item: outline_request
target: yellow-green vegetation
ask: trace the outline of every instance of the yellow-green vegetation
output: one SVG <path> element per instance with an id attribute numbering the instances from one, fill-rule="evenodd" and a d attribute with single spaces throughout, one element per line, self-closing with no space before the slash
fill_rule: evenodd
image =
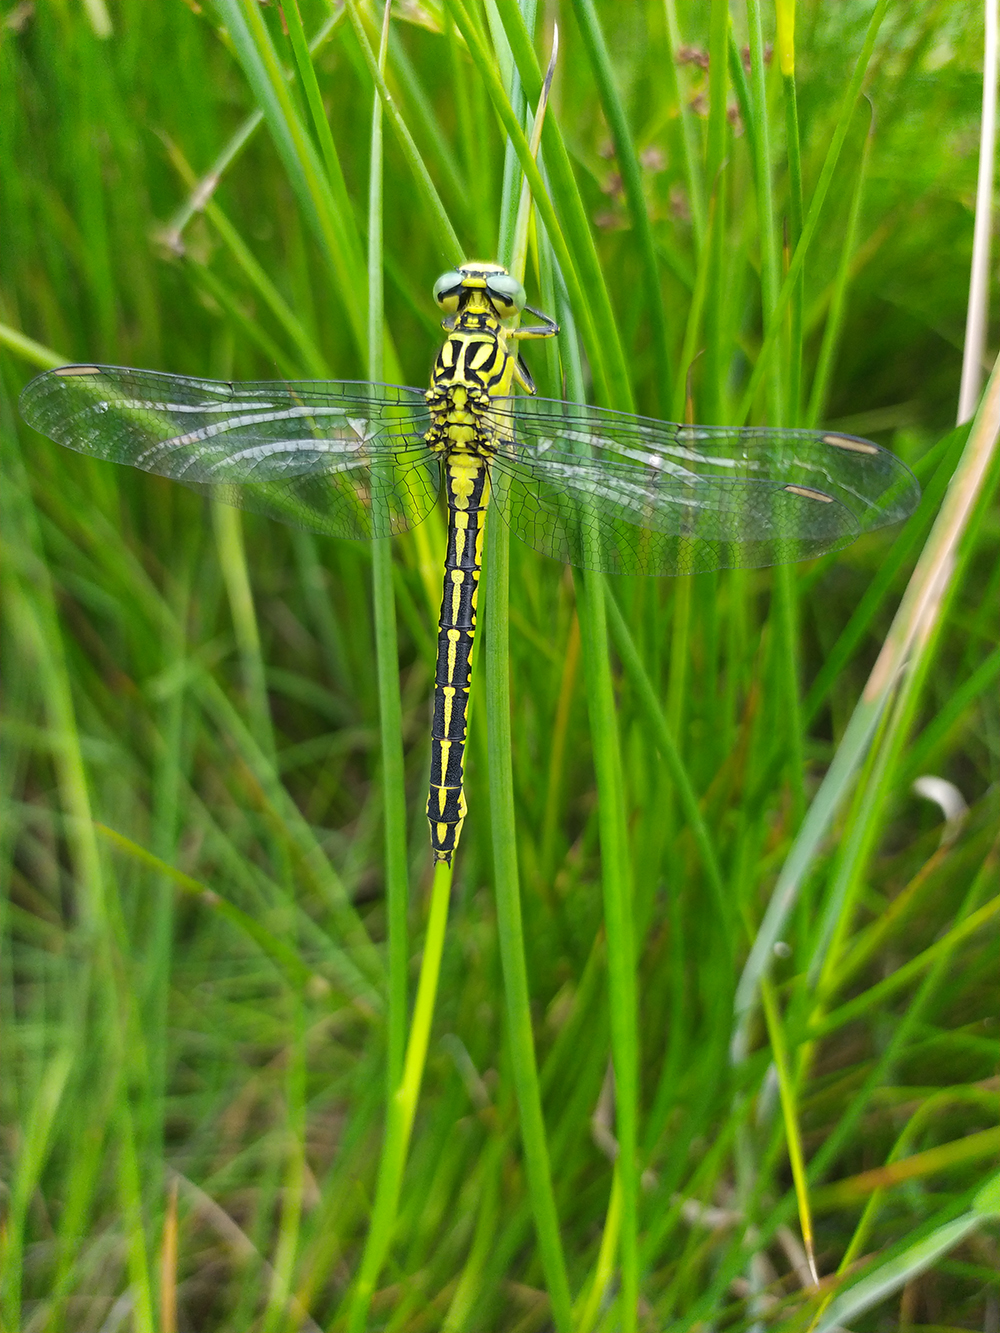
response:
<path id="1" fill-rule="evenodd" d="M 954 431 L 972 237 L 982 56 L 982 22 L 959 0 L 810 7 L 571 0 L 539 8 L 506 0 L 400 4 L 380 53 L 381 4 L 232 1 L 168 5 L 13 5 L 0 44 L 0 344 L 2 350 L 4 706 L 0 1329 L 7 1330 L 568 1330 L 980 1328 L 998 1309 L 995 955 L 999 733 L 995 402 L 969 430 Z M 432 864 L 425 813 L 445 509 L 346 542 L 239 513 L 156 478 L 63 451 L 17 421 L 16 396 L 36 371 L 66 362 L 113 363 L 218 380 L 358 380 L 424 386 L 442 337 L 430 285 L 469 257 L 508 265 L 561 334 L 521 346 L 542 395 L 666 419 L 871 436 L 914 468 L 925 494 L 910 520 L 808 564 L 656 579 L 566 569 L 489 522 L 465 770 L 469 811 L 453 866 Z M 557 22 L 559 55 L 536 163 L 529 140 Z M 532 225 L 517 220 L 523 173 L 535 199 Z"/>

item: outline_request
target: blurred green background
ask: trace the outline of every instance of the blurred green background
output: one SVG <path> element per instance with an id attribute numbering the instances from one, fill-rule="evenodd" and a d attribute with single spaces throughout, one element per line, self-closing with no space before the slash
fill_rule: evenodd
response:
<path id="1" fill-rule="evenodd" d="M 69 454 L 19 424 L 15 397 L 31 373 L 66 360 L 111 362 L 216 378 L 364 378 L 365 237 L 373 86 L 358 34 L 376 43 L 379 12 L 300 4 L 344 188 L 334 187 L 296 78 L 281 122 L 254 124 L 260 69 L 295 66 L 278 5 L 51 1 L 6 5 L 0 47 L 0 298 L 4 511 L 3 1020 L 4 1225 L 0 1309 L 4 1330 L 336 1329 L 366 1233 L 383 1121 L 385 949 L 381 799 L 369 551 L 218 509 L 168 482 Z M 918 471 L 928 499 L 910 523 L 789 574 L 783 601 L 770 571 L 610 583 L 678 749 L 722 873 L 721 905 L 631 676 L 615 661 L 637 943 L 641 1054 L 640 1328 L 805 1329 L 817 1303 L 804 1295 L 783 1127 L 768 1077 L 773 1037 L 760 1024 L 746 1065 L 729 1064 L 733 988 L 781 864 L 856 702 L 961 447 L 955 417 L 972 239 L 982 58 L 981 16 L 963 0 L 799 5 L 794 79 L 768 59 L 755 114 L 747 10 L 710 32 L 709 4 L 549 3 L 539 9 L 537 49 L 544 64 L 557 20 L 561 45 L 550 116 L 565 142 L 577 199 L 555 193 L 560 220 L 580 209 L 614 316 L 597 337 L 620 343 L 636 410 L 734 421 L 762 346 L 762 264 L 787 264 L 801 228 L 787 106 L 795 91 L 806 216 L 839 130 L 844 138 L 775 358 L 748 410 L 760 422 L 781 379 L 789 424 L 823 423 L 886 443 Z M 844 1257 L 901 1252 L 964 1212 L 996 1147 L 996 985 L 987 925 L 996 895 L 1000 538 L 995 509 L 981 508 L 907 721 L 875 790 L 846 811 L 812 869 L 774 975 L 807 1161 L 818 1161 L 814 1206 L 819 1271 L 829 1277 Z M 596 798 L 573 581 L 567 571 L 511 544 L 512 745 L 529 980 L 556 1199 L 578 1330 L 618 1327 L 610 1195 L 613 1119 Z M 485 727 L 473 702 L 463 833 L 437 1014 L 395 1237 L 370 1328 L 541 1330 L 552 1325 L 521 1161 L 493 903 Z M 463 14 L 502 50 L 506 7 L 410 2 L 395 8 L 387 82 L 467 256 L 495 258 L 506 140 L 462 33 Z M 443 520 L 395 542 L 414 962 L 418 963 L 430 870 L 424 807 Z M 454 260 L 400 143 L 386 127 L 385 325 L 402 383 L 424 385 L 440 335 L 429 289 Z M 983 1229 L 850 1327 L 981 1328 L 998 1310 L 996 1232 Z M 597 13 L 630 139 L 616 144 L 581 24 Z M 971 809 L 954 839 L 941 843 L 941 811 L 909 790 L 921 772 L 955 782 Z M 804 972 L 832 910 L 836 919 L 825 991 Z M 562 396 L 561 366 L 528 350 L 541 392 Z M 191 879 L 182 882 L 99 833 L 96 820 Z M 647 257 L 626 188 L 633 160 L 652 247 Z M 922 1154 L 913 1173 L 856 1184 L 865 1170 Z M 754 183 L 763 144 L 770 154 L 771 216 Z M 875 10 L 859 99 L 843 102 Z M 533 247 L 525 285 L 542 306 L 546 270 Z M 588 272 L 585 240 L 568 229 L 572 257 Z M 250 30 L 257 64 L 234 37 L 236 19 Z"/>

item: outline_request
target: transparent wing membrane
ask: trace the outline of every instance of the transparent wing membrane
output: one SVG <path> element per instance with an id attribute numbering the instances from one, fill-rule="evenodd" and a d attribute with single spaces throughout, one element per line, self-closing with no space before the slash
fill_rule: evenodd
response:
<path id="1" fill-rule="evenodd" d="M 494 500 L 515 534 L 538 552 L 575 565 L 613 573 L 669 575 L 793 562 L 841 548 L 863 533 L 904 518 L 915 508 L 920 493 L 912 474 L 894 455 L 865 440 L 827 432 L 676 425 L 552 400 L 525 397 L 494 400 L 483 422 L 482 446 L 493 453 L 490 467 Z M 401 532 L 424 519 L 439 494 L 439 456 L 423 442 L 431 419 L 422 390 L 360 382 L 216 382 L 125 368 L 78 366 L 40 375 L 22 393 L 21 413 L 38 431 L 82 453 L 167 476 L 232 504 L 329 535 L 354 538 Z"/>
<path id="2" fill-rule="evenodd" d="M 869 442 L 828 432 L 685 426 L 542 399 L 500 399 L 491 409 L 496 449 L 491 465 L 495 500 L 516 535 L 538 551 L 568 563 L 612 573 L 671 575 L 737 567 L 757 567 L 806 559 L 841 548 L 863 533 L 907 517 L 919 501 L 919 488 L 908 468 L 890 453 Z"/>
<path id="3" fill-rule="evenodd" d="M 435 502 L 439 488 L 439 464 L 422 440 L 430 418 L 420 390 L 353 382 L 217 382 L 125 368 L 81 366 L 45 373 L 28 385 L 21 397 L 21 414 L 36 430 L 79 452 L 168 477 L 223 501 L 298 526 L 339 537 L 360 538 L 400 532 L 422 521 Z"/>

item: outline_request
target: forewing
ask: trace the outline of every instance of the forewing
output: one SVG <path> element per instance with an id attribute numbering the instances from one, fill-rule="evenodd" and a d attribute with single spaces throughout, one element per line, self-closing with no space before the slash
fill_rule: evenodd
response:
<path id="1" fill-rule="evenodd" d="M 363 538 L 402 531 L 421 521 L 433 506 L 439 490 L 439 466 L 421 439 L 430 419 L 420 390 L 366 383 L 310 381 L 225 383 L 118 367 L 70 366 L 38 376 L 23 391 L 19 405 L 24 419 L 41 433 L 79 452 L 162 475 L 235 505 L 301 527 L 339 537 Z"/>
<path id="2" fill-rule="evenodd" d="M 737 567 L 756 567 L 807 559 L 847 545 L 861 533 L 907 517 L 919 500 L 919 489 L 909 470 L 892 454 L 867 441 L 832 433 L 682 426 L 548 400 L 510 399 L 499 402 L 494 412 L 497 452 L 491 467 L 494 494 L 513 531 L 536 550 L 569 563 L 615 573 L 670 575 Z"/>

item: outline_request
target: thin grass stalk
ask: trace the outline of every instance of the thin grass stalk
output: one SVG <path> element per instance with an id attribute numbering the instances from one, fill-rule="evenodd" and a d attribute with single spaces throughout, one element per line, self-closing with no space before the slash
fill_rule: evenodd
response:
<path id="1" fill-rule="evenodd" d="M 570 628 L 557 706 L 553 723 L 542 827 L 540 863 L 540 881 L 549 885 L 555 872 L 556 842 L 563 799 L 564 773 L 571 711 L 580 658 L 580 638 L 578 617 L 574 615 Z"/>
<path id="2" fill-rule="evenodd" d="M 887 798 L 891 772 L 896 768 L 946 621 L 946 613 L 959 587 L 972 545 L 965 540 L 982 515 L 992 468 L 995 475 L 1000 422 L 1000 387 L 995 386 L 1000 365 L 998 360 L 967 445 L 892 626 L 883 655 L 905 610 L 913 608 L 912 628 L 898 691 L 867 782 L 871 797 L 858 805 L 858 814 L 846 830 L 836 868 L 831 893 L 817 937 L 809 970 L 810 979 L 822 994 L 839 963 L 847 904 L 858 890 L 863 863 L 877 835 L 877 817 Z M 873 670 L 866 693 L 878 679 L 881 656 Z"/>
<path id="3" fill-rule="evenodd" d="M 148 932 L 148 948 L 141 964 L 145 973 L 140 1008 L 140 1025 L 146 1041 L 149 1091 L 143 1111 L 141 1136 L 144 1147 L 144 1189 L 147 1210 L 158 1207 L 164 1195 L 165 1129 L 170 1062 L 170 994 L 175 918 L 175 893 L 169 876 L 159 875 L 150 883 L 152 909 Z M 185 737 L 189 719 L 188 692 L 177 688 L 157 708 L 157 723 L 161 738 L 153 775 L 151 844 L 157 853 L 172 861 L 176 856 L 182 829 L 181 803 L 176 776 L 185 769 Z M 176 628 L 187 627 L 191 585 L 191 547 L 187 547 L 171 586 L 170 601 Z M 176 1271 L 176 1196 L 167 1189 L 160 1245 L 164 1265 L 171 1242 L 174 1250 L 173 1266 Z M 164 625 L 160 636 L 165 660 L 183 662 L 187 648 L 185 636 Z M 160 1270 L 160 1308 L 171 1304 L 170 1289 L 176 1285 L 176 1275 L 171 1279 Z M 176 1313 L 175 1295 L 171 1303 Z"/>
<path id="4" fill-rule="evenodd" d="M 302 991 L 293 991 L 290 997 L 292 1030 L 286 1053 L 284 1136 L 286 1158 L 280 1198 L 280 1214 L 266 1304 L 262 1320 L 262 1333 L 281 1333 L 286 1312 L 293 1297 L 293 1287 L 301 1229 L 304 1190 L 307 1169 L 306 1156 L 307 1129 L 306 1094 L 305 1008 Z"/>
<path id="5" fill-rule="evenodd" d="M 443 948 L 452 868 L 436 863 L 431 910 L 413 1019 L 405 1052 L 408 974 L 406 816 L 401 704 L 393 580 L 391 536 L 378 530 L 373 543 L 373 575 L 384 799 L 386 886 L 389 939 L 389 982 L 386 1128 L 368 1237 L 348 1312 L 348 1329 L 360 1333 L 365 1328 L 372 1295 L 394 1233 L 412 1123 L 424 1068 Z M 376 89 L 373 105 L 369 199 L 369 298 L 368 361 L 370 378 L 381 380 L 384 343 L 382 269 L 382 93 Z M 377 68 L 381 77 L 387 55 L 391 0 L 385 2 Z"/>
<path id="6" fill-rule="evenodd" d="M 209 303 L 216 302 L 224 313 L 233 329 L 245 339 L 246 345 L 255 347 L 269 366 L 282 378 L 290 380 L 299 376 L 301 367 L 297 360 L 289 356 L 282 346 L 268 334 L 260 322 L 250 316 L 230 288 L 218 278 L 212 270 L 194 257 L 188 257 L 185 262 L 194 286 L 201 289 L 209 297 Z M 228 365 L 220 372 L 224 375 L 229 373 Z"/>
<path id="7" fill-rule="evenodd" d="M 621 759 L 607 630 L 604 576 L 591 571 L 574 569 L 596 782 L 609 983 L 609 1009 L 615 1088 L 615 1131 L 618 1148 L 617 1169 L 621 1182 L 621 1293 L 619 1305 L 622 1333 L 634 1333 L 637 1323 L 639 1284 L 638 1216 L 639 1187 L 638 1136 L 639 1057 L 636 958 Z M 570 400 L 584 401 L 579 359 L 569 347 L 567 376 Z M 604 1227 L 619 1223 L 609 1210 Z"/>
<path id="8" fill-rule="evenodd" d="M 552 1179 L 535 1051 L 521 907 L 517 849 L 510 719 L 509 603 L 509 527 L 495 512 L 486 527 L 487 558 L 484 593 L 485 683 L 491 824 L 498 935 L 504 982 L 508 1038 L 518 1108 L 520 1133 L 539 1253 L 551 1304 L 552 1318 L 559 1333 L 571 1333 L 572 1306 Z M 524 276 L 528 227 L 517 228 L 518 189 L 505 190 L 508 212 L 500 227 L 501 243 L 513 244 L 519 231 L 521 250 L 499 256 L 515 277 Z M 536 152 L 545 107 L 541 102 L 537 108 L 533 139 Z M 517 160 L 509 139 L 506 151 L 512 166 Z"/>
<path id="9" fill-rule="evenodd" d="M 1000 646 L 997 646 L 986 658 L 974 672 L 956 688 L 934 720 L 924 728 L 909 750 L 906 763 L 906 779 L 911 782 L 927 769 L 928 757 L 940 746 L 943 737 L 948 735 L 964 711 L 991 688 L 995 688 L 1000 675 Z"/>
<path id="10" fill-rule="evenodd" d="M 387 1096 L 393 1097 L 402 1075 L 407 1021 L 408 923 L 407 821 L 398 648 L 394 593 L 392 542 L 390 535 L 380 533 L 372 540 L 372 577 L 380 724 L 388 943 Z M 383 103 L 377 91 L 373 102 L 369 183 L 368 248 L 368 378 L 378 384 L 384 377 L 383 208 Z M 378 58 L 380 71 L 384 71 L 387 53 L 391 0 L 386 0 Z"/>
<path id="11" fill-rule="evenodd" d="M 435 864 L 429 915 L 416 997 L 407 1045 L 402 1079 L 391 1100 L 379 1169 L 375 1201 L 361 1265 L 349 1298 L 346 1325 L 347 1333 L 364 1333 L 372 1297 L 391 1243 L 414 1116 L 426 1061 L 445 937 L 452 878 L 452 868 L 441 861 Z"/>
<path id="12" fill-rule="evenodd" d="M 0 346 L 5 347 L 24 359 L 30 365 L 39 369 L 52 369 L 67 363 L 67 357 L 28 337 L 19 331 L 0 321 Z"/>
<path id="13" fill-rule="evenodd" d="M 700 133 L 686 93 L 682 89 L 678 68 L 678 54 L 682 41 L 677 16 L 676 0 L 664 0 L 665 25 L 668 50 L 668 66 L 667 77 L 680 124 L 684 168 L 696 255 L 700 254 L 705 242 L 706 220 L 705 191 L 700 162 Z"/>
<path id="14" fill-rule="evenodd" d="M 779 330 L 783 317 L 776 312 L 779 278 L 779 254 L 789 246 L 786 220 L 785 245 L 779 249 L 772 188 L 770 134 L 760 4 L 750 0 L 747 9 L 750 61 L 750 99 L 753 113 L 749 128 L 756 187 L 761 269 L 761 299 L 764 332 L 782 340 L 786 356 L 773 361 L 766 389 L 768 421 L 774 426 L 788 426 L 789 394 L 797 406 L 802 362 L 802 268 L 791 295 L 789 327 Z M 777 567 L 772 576 L 769 706 L 776 720 L 775 734 L 782 736 L 784 763 L 792 793 L 792 823 L 800 823 L 805 806 L 803 734 L 797 660 L 798 641 L 796 575 L 790 567 Z M 769 991 L 762 995 L 777 1076 L 789 1156 L 798 1201 L 803 1236 L 813 1269 L 812 1229 L 791 1076 L 780 1017 Z M 793 6 L 779 6 L 779 53 L 785 93 L 786 119 L 786 149 L 789 161 L 792 240 L 796 242 L 801 226 L 801 169 L 794 92 Z M 751 1200 L 760 1195 L 765 1176 L 745 1135 L 739 1135 L 737 1159 L 745 1212 L 750 1216 Z M 752 1284 L 757 1282 L 754 1264 L 747 1270 Z"/>
<path id="15" fill-rule="evenodd" d="M 243 680 L 251 734 L 273 768 L 276 757 L 275 740 L 266 681 L 266 670 L 263 657 L 243 534 L 242 517 L 240 510 L 215 500 L 212 504 L 212 517 L 219 563 L 226 587 Z"/>
<path id="16" fill-rule="evenodd" d="M 707 313 L 706 304 L 712 293 L 722 285 L 712 266 L 713 250 L 703 248 L 698 260 L 695 272 L 695 278 L 681 342 L 679 367 L 680 372 L 673 383 L 673 398 L 670 408 L 670 418 L 678 422 L 688 418 L 690 405 L 689 392 L 694 366 L 700 354 L 699 344 L 703 319 Z M 718 199 L 713 196 L 710 207 L 710 228 L 714 227 L 714 215 Z"/>
<path id="17" fill-rule="evenodd" d="M 339 156 L 332 137 L 312 59 L 313 54 L 306 39 L 299 10 L 298 0 L 288 0 L 282 7 L 283 22 L 289 36 L 299 83 L 305 95 L 314 134 L 319 145 L 328 183 L 340 211 L 345 217 L 351 215 L 351 202 Z"/>
<path id="18" fill-rule="evenodd" d="M 451 141 L 451 128 L 446 129 L 440 119 L 404 44 L 397 40 L 391 43 L 390 52 L 393 73 L 400 86 L 401 98 L 407 105 L 411 123 L 417 122 L 427 149 L 432 155 L 433 175 L 446 184 L 454 209 L 459 209 L 464 229 L 472 225 L 471 215 L 478 205 L 477 197 L 470 189 Z M 437 84 L 441 79 L 441 71 L 434 69 L 432 83 Z M 368 11 L 362 10 L 362 18 L 367 17 Z"/>
<path id="19" fill-rule="evenodd" d="M 814 429 L 825 411 L 833 368 L 842 328 L 846 298 L 857 241 L 858 225 L 874 134 L 874 115 L 869 104 L 870 119 L 852 193 L 848 218 L 828 311 L 803 424 Z"/>
<path id="20" fill-rule="evenodd" d="M 444 10 L 445 34 L 448 46 L 450 83 L 454 99 L 461 157 L 460 171 L 471 199 L 486 201 L 490 198 L 487 165 L 480 150 L 481 138 L 477 135 L 469 73 L 453 19 L 449 11 Z M 470 228 L 477 254 L 488 254 L 490 242 L 484 239 L 491 211 L 485 206 L 472 209 Z"/>
<path id="21" fill-rule="evenodd" d="M 41 1175 L 51 1147 L 56 1118 L 74 1061 L 74 1054 L 68 1044 L 51 1057 L 34 1093 L 24 1100 L 29 1103 L 22 1117 L 22 1135 L 16 1166 L 9 1183 L 7 1210 L 7 1225 L 0 1243 L 0 1314 L 6 1327 L 21 1327 L 24 1225 L 32 1199 L 39 1187 Z"/>
<path id="22" fill-rule="evenodd" d="M 948 837 L 944 838 L 934 853 L 926 859 L 908 882 L 895 896 L 890 908 L 870 923 L 855 931 L 835 973 L 830 977 L 830 990 L 841 992 L 871 959 L 891 947 L 901 927 L 918 905 L 923 906 L 926 890 L 939 870 L 948 862 L 955 863 L 955 839 L 950 834 L 958 832 L 958 824 L 963 821 L 956 817 Z"/>
<path id="23" fill-rule="evenodd" d="M 175 1177 L 168 1186 L 164 1223 L 162 1231 L 159 1260 L 159 1310 L 160 1320 L 159 1333 L 178 1333 L 177 1314 L 178 1207 L 178 1185 Z"/>
<path id="24" fill-rule="evenodd" d="M 585 1299 L 581 1297 L 576 1309 L 574 1333 L 590 1333 L 596 1326 L 606 1294 L 614 1274 L 614 1261 L 618 1243 L 621 1220 L 621 1184 L 620 1173 L 616 1165 L 613 1175 L 612 1188 L 601 1243 L 590 1286 Z"/>
<path id="25" fill-rule="evenodd" d="M 152 1283 L 152 1265 L 144 1225 L 141 1179 L 129 1092 L 125 1078 L 120 1076 L 117 1091 L 115 1119 L 118 1143 L 116 1183 L 126 1246 L 131 1303 L 132 1326 L 136 1333 L 155 1333 L 154 1309 L 156 1305 Z M 125 1061 L 117 1063 L 117 1069 L 123 1073 L 126 1067 Z"/>
<path id="26" fill-rule="evenodd" d="M 783 1020 L 771 982 L 767 977 L 761 982 L 761 1000 L 778 1083 L 789 1160 L 798 1207 L 803 1240 L 813 1281 L 818 1284 L 811 1210 L 797 1103 L 797 1090 L 801 1083 L 796 1079 L 787 1044 Z"/>
<path id="27" fill-rule="evenodd" d="M 461 243 L 414 140 L 399 109 L 388 88 L 365 29 L 363 14 L 356 0 L 346 0 L 349 15 L 360 47 L 376 88 L 405 159 L 428 208 L 441 250 L 448 262 L 459 263 L 464 257 Z"/>
<path id="28" fill-rule="evenodd" d="M 686 735 L 686 707 L 689 698 L 688 677 L 691 655 L 693 580 L 682 576 L 674 583 L 670 632 L 669 667 L 665 711 L 666 724 L 673 738 Z M 683 416 L 689 421 L 691 413 L 689 409 Z M 673 821 L 671 817 L 668 826 L 672 829 Z"/>
<path id="29" fill-rule="evenodd" d="M 494 1135 L 481 1157 L 481 1176 L 483 1183 L 481 1188 L 475 1229 L 467 1257 L 442 1325 L 441 1333 L 461 1333 L 466 1328 L 483 1284 L 483 1274 L 500 1226 L 500 1183 L 503 1153 L 507 1146 L 507 1136 Z"/>
<path id="30" fill-rule="evenodd" d="M 105 1084 L 99 1090 L 87 1112 L 86 1120 L 72 1140 L 72 1146 L 80 1155 L 80 1169 L 72 1174 L 56 1240 L 57 1255 L 50 1308 L 50 1320 L 54 1333 L 73 1333 L 78 1324 L 65 1317 L 70 1302 L 76 1265 L 81 1247 L 87 1239 L 91 1217 L 100 1188 L 100 1167 L 107 1150 L 112 1107 L 113 1090 Z M 82 1046 L 89 1036 L 81 1020 L 73 1034 Z"/>
<path id="31" fill-rule="evenodd" d="M 616 85 L 608 50 L 592 0 L 573 0 L 573 8 L 590 62 L 604 113 L 611 134 L 642 266 L 649 321 L 655 379 L 655 399 L 661 415 L 667 411 L 671 402 L 673 377 L 668 354 L 666 316 L 663 303 L 660 277 L 652 233 L 634 141 Z"/>
<path id="32" fill-rule="evenodd" d="M 838 842 L 838 854 L 831 872 L 827 900 L 817 931 L 810 971 L 811 989 L 816 999 L 810 1026 L 820 1022 L 833 988 L 833 980 L 842 962 L 848 936 L 854 922 L 858 896 L 861 891 L 865 868 L 884 827 L 885 810 L 897 789 L 893 777 L 901 764 L 902 752 L 911 729 L 932 658 L 933 643 L 919 642 L 879 736 L 872 762 L 858 788 L 846 826 Z"/>
<path id="33" fill-rule="evenodd" d="M 495 250 L 506 261 L 519 253 L 519 245 L 525 248 L 528 216 L 526 201 L 531 199 L 530 189 L 509 142 L 505 145 L 499 213 L 499 228 Z M 502 20 L 494 0 L 485 0 L 484 12 L 502 85 L 509 90 L 510 107 L 515 120 L 528 131 L 529 121 L 526 97 L 514 61 Z M 525 27 L 534 32 L 536 6 L 533 0 L 518 0 L 519 11 L 526 7 Z M 524 237 L 518 238 L 518 219 L 523 207 L 525 214 L 523 222 Z M 523 280 L 523 265 L 526 255 L 526 248 L 522 250 L 522 267 L 519 275 Z M 537 105 L 542 106 L 544 94 L 540 94 Z M 537 161 L 537 145 L 531 155 Z"/>
<path id="34" fill-rule="evenodd" d="M 535 1055 L 521 910 L 514 808 L 510 720 L 509 615 L 507 597 L 509 586 L 509 529 L 495 514 L 487 529 L 487 581 L 484 589 L 485 671 L 485 698 L 489 752 L 490 804 L 498 935 L 503 973 L 512 1068 L 518 1104 L 520 1131 L 540 1257 L 557 1330 L 567 1333 L 573 1328 L 571 1302 L 554 1195 Z"/>
<path id="35" fill-rule="evenodd" d="M 778 720 L 777 734 L 783 735 L 786 770 L 793 794 L 793 822 L 800 822 L 805 803 L 803 735 L 797 657 L 797 615 L 795 573 L 789 566 L 779 566 L 773 573 L 774 608 L 771 619 L 774 634 L 771 641 L 773 680 L 769 698 Z M 782 318 L 776 310 L 779 278 L 779 245 L 775 228 L 771 164 L 771 151 L 760 6 L 758 0 L 750 0 L 747 11 L 750 55 L 750 91 L 753 114 L 750 129 L 753 147 L 761 257 L 761 298 L 765 337 L 776 334 Z M 767 383 L 768 420 L 772 426 L 788 426 L 786 366 L 780 362 L 773 365 Z M 789 361 L 801 364 L 801 267 L 790 297 L 791 309 L 800 311 L 798 320 L 792 319 L 793 330 L 797 326 L 800 342 L 798 348 L 789 348 Z M 791 171 L 794 189 L 796 175 L 801 186 L 801 165 Z M 798 151 L 797 128 L 794 149 Z"/>
<path id="36" fill-rule="evenodd" d="M 817 1012 L 809 1036 L 818 1038 L 835 1031 L 867 1014 L 907 986 L 910 981 L 945 955 L 950 954 L 958 944 L 992 922 L 1000 911 L 1000 898 L 994 898 L 971 917 L 959 918 L 944 936 L 854 999 L 848 1000 L 824 1017 Z"/>
<path id="37" fill-rule="evenodd" d="M 513 270 L 519 278 L 523 279 L 533 214 L 531 194 L 527 181 L 520 172 L 516 172 L 516 160 L 511 152 L 509 159 L 521 183 L 516 212 L 513 206 L 513 190 L 509 200 L 506 196 L 506 172 L 505 177 L 505 193 L 500 217 L 506 228 L 507 220 L 512 214 L 515 218 L 512 234 L 501 234 L 498 240 L 498 253 L 512 256 Z M 543 127 L 558 56 L 559 29 L 553 25 L 551 54 L 540 96 L 534 114 L 530 140 L 530 146 L 533 158 L 537 159 Z M 516 72 L 512 72 L 512 79 L 517 79 Z"/>
<path id="38" fill-rule="evenodd" d="M 938 1227 L 930 1234 L 887 1261 L 836 1297 L 815 1327 L 815 1333 L 837 1333 L 846 1321 L 873 1308 L 913 1279 L 929 1269 L 935 1261 L 952 1251 L 969 1235 L 987 1222 L 1000 1218 L 1000 1179 L 995 1177 L 979 1192 L 985 1196 L 986 1207 L 975 1207 Z"/>
<path id="39" fill-rule="evenodd" d="M 192 689 L 202 706 L 232 743 L 260 786 L 260 802 L 282 827 L 289 847 L 301 858 L 301 866 L 325 902 L 335 924 L 338 947 L 332 952 L 346 985 L 358 988 L 347 993 L 366 994 L 367 1001 L 379 1011 L 382 1006 L 382 994 L 369 990 L 371 983 L 381 985 L 385 976 L 385 966 L 356 910 L 349 901 L 345 887 L 316 838 L 315 834 L 275 773 L 273 767 L 251 734 L 223 688 L 215 678 L 205 672 L 193 676 Z"/>
<path id="40" fill-rule="evenodd" d="M 957 419 L 959 426 L 973 417 L 979 396 L 987 332 L 991 241 L 993 223 L 993 187 L 995 163 L 998 56 L 998 0 L 984 0 L 985 35 L 980 143 L 971 273 Z"/>
<path id="41" fill-rule="evenodd" d="M 605 924 L 607 936 L 611 1041 L 615 1080 L 615 1130 L 619 1153 L 617 1164 L 621 1182 L 621 1322 L 623 1333 L 633 1333 L 637 1326 L 639 1286 L 638 1226 L 639 1181 L 637 1140 L 638 1132 L 639 1059 L 636 957 L 620 750 L 607 633 L 603 576 L 584 571 L 578 580 L 583 594 L 580 604 L 581 634 L 598 794 Z"/>
<path id="42" fill-rule="evenodd" d="M 726 386 L 729 364 L 725 315 L 726 277 L 729 270 L 726 235 L 728 106 L 727 54 L 729 35 L 728 0 L 712 0 L 710 12 L 709 55 L 709 119 L 706 152 L 706 184 L 709 192 L 708 225 L 708 271 L 710 277 L 705 304 L 705 352 L 704 389 L 701 416 L 712 425 L 724 420 L 726 413 Z"/>
<path id="43" fill-rule="evenodd" d="M 768 112 L 760 0 L 748 0 L 747 11 L 750 60 L 750 92 L 753 115 L 747 130 L 751 138 L 757 201 L 757 217 L 760 252 L 761 299 L 764 333 L 780 338 L 780 315 L 776 308 L 779 285 L 779 244 L 775 229 L 773 190 L 771 174 L 771 144 Z M 779 357 L 767 378 L 766 393 L 770 425 L 785 426 L 786 406 L 785 368 Z"/>
<path id="44" fill-rule="evenodd" d="M 795 75 L 795 47 L 794 42 L 795 0 L 776 0 L 776 43 L 785 109 L 786 152 L 788 165 L 789 211 L 786 220 L 784 243 L 785 272 L 801 234 L 803 204 L 801 155 Z M 789 322 L 787 419 L 777 424 L 799 426 L 802 408 L 802 355 L 804 284 L 804 267 L 800 272 L 790 303 Z"/>

